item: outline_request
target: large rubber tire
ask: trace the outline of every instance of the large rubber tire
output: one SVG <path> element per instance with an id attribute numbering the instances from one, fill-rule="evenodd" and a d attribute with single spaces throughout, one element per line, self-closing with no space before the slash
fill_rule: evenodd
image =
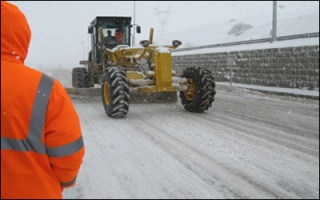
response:
<path id="1" fill-rule="evenodd" d="M 126 72 L 122 69 L 117 67 L 108 67 L 104 72 L 104 74 L 102 78 L 101 89 L 102 87 L 102 99 L 105 112 L 109 117 L 114 118 L 122 118 L 126 116 L 129 110 L 130 97 L 129 93 L 128 80 L 126 76 Z"/>
<path id="2" fill-rule="evenodd" d="M 73 68 L 72 73 L 72 86 L 75 88 L 88 88 L 88 72 L 86 68 Z"/>
<path id="3" fill-rule="evenodd" d="M 209 70 L 199 67 L 195 68 L 193 67 L 189 67 L 183 71 L 182 77 L 187 78 L 188 82 L 188 91 L 180 91 L 180 95 L 181 102 L 184 107 L 187 111 L 201 113 L 209 109 L 214 101 L 214 97 L 216 93 L 215 86 L 214 78 Z"/>

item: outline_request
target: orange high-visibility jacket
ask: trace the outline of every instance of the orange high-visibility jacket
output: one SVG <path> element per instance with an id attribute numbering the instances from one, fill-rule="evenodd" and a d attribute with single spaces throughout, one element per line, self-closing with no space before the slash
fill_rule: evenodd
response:
<path id="1" fill-rule="evenodd" d="M 79 118 L 70 98 L 61 84 L 57 81 L 42 73 L 24 65 L 24 61 L 27 55 L 31 36 L 31 32 L 27 21 L 24 15 L 15 5 L 1 1 L 1 198 L 62 198 L 62 192 L 63 188 L 74 186 L 81 165 L 85 150 L 81 130 Z"/>
<path id="2" fill-rule="evenodd" d="M 120 31 L 116 31 L 115 33 L 115 37 L 117 41 L 118 44 L 123 44 L 123 33 Z"/>

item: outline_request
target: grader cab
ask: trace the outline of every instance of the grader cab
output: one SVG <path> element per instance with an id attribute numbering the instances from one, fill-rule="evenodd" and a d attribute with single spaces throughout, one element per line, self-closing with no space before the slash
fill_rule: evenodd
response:
<path id="1" fill-rule="evenodd" d="M 87 61 L 81 61 L 80 63 L 86 66 L 82 67 L 73 68 L 72 75 L 72 83 L 74 88 L 94 88 L 96 84 L 101 85 L 101 93 L 103 106 L 106 114 L 112 118 L 123 118 L 128 114 L 131 97 L 138 98 L 137 94 L 156 94 L 157 98 L 161 98 L 171 102 L 177 100 L 178 92 L 182 104 L 187 111 L 194 112 L 203 112 L 211 107 L 216 93 L 214 78 L 208 69 L 197 67 L 189 67 L 184 70 L 181 77 L 177 77 L 175 72 L 172 68 L 172 62 L 171 51 L 181 45 L 181 41 L 173 40 L 171 45 L 157 45 L 153 44 L 153 28 L 150 29 L 149 40 L 143 40 L 136 46 L 131 46 L 131 31 L 133 26 L 131 23 L 131 17 L 96 17 L 91 23 L 88 28 L 88 32 L 91 36 L 91 49 L 89 53 Z M 140 27 L 136 26 L 136 32 L 140 34 Z M 146 95 L 142 98 L 145 100 Z"/>

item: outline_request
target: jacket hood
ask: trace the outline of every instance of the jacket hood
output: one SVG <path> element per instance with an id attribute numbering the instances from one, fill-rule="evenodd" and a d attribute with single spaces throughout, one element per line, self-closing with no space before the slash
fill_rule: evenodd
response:
<path id="1" fill-rule="evenodd" d="M 1 1 L 1 60 L 9 60 L 15 62 L 20 62 L 25 60 L 27 55 L 31 37 L 31 31 L 27 20 L 25 16 L 18 7 L 8 2 Z"/>

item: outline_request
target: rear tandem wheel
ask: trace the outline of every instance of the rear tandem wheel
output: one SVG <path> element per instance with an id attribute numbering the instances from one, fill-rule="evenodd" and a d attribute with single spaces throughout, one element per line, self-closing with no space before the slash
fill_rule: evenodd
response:
<path id="1" fill-rule="evenodd" d="M 72 74 L 72 86 L 75 88 L 88 88 L 88 73 L 86 68 L 78 67 L 74 68 L 73 67 Z"/>

